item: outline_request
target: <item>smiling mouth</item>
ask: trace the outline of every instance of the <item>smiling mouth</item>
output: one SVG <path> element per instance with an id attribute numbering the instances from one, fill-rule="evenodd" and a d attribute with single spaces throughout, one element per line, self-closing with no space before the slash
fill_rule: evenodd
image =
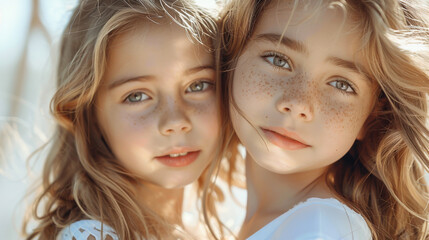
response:
<path id="1" fill-rule="evenodd" d="M 171 154 L 167 155 L 170 157 L 174 157 L 185 156 L 189 153 L 187 152 L 183 152 L 185 153 L 179 153 Z"/>
<path id="2" fill-rule="evenodd" d="M 296 139 L 292 136 L 291 135 L 293 134 L 288 134 L 284 131 L 281 133 L 273 129 L 274 130 L 262 128 L 261 129 L 268 141 L 277 146 L 283 149 L 288 150 L 297 150 L 306 148 L 310 147 L 310 146 Z"/>
<path id="3" fill-rule="evenodd" d="M 172 153 L 161 156 L 155 157 L 156 160 L 167 166 L 172 167 L 184 167 L 189 165 L 192 163 L 197 159 L 201 152 L 202 151 L 198 150 L 196 151 L 190 151 L 186 152 Z"/>

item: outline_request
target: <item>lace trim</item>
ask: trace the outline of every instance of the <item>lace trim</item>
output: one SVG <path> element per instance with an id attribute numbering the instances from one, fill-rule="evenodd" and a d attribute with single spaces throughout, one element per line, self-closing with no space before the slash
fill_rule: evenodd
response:
<path id="1" fill-rule="evenodd" d="M 105 224 L 103 224 L 103 236 L 101 239 L 101 222 L 94 220 L 82 220 L 75 222 L 70 225 L 62 230 L 56 240 L 74 240 L 72 239 L 81 240 L 87 240 L 91 237 L 96 240 L 105 240 L 107 236 L 114 240 L 119 240 L 115 232 L 112 228 Z"/>

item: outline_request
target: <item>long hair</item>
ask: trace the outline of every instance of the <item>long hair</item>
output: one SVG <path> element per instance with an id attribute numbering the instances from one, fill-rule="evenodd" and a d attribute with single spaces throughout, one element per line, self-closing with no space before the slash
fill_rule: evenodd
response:
<path id="1" fill-rule="evenodd" d="M 83 219 L 95 219 L 112 227 L 120 239 L 148 239 L 153 237 L 160 239 L 172 233 L 174 226 L 164 220 L 149 208 L 137 203 L 134 192 L 136 178 L 120 165 L 102 137 L 95 118 L 94 100 L 106 67 L 108 43 L 114 36 L 132 28 L 136 21 L 154 21 L 164 18 L 185 28 L 190 39 L 211 49 L 217 29 L 215 17 L 186 0 L 80 0 L 62 36 L 57 77 L 57 90 L 51 101 L 51 111 L 57 123 L 56 131 L 51 141 L 51 145 L 42 173 L 42 192 L 37 197 L 32 209 L 32 216 L 39 222 L 38 226 L 27 235 L 27 239 L 54 239 L 61 229 L 74 222 Z M 202 193 L 202 187 L 207 170 L 200 178 L 198 191 Z M 30 219 L 26 219 L 23 227 L 25 232 Z"/>
<path id="2" fill-rule="evenodd" d="M 372 233 L 374 239 L 427 239 L 428 235 L 429 193 L 426 179 L 429 168 L 429 131 L 427 126 L 428 116 L 427 104 L 429 91 L 429 46 L 428 3 L 421 1 L 383 0 L 334 0 L 328 2 L 333 6 L 340 7 L 361 31 L 362 45 L 358 50 L 364 57 L 364 61 L 368 67 L 369 78 L 377 83 L 379 91 L 376 106 L 366 123 L 367 131 L 363 140 L 357 141 L 345 156 L 330 166 L 325 175 L 325 181 L 336 196 L 364 217 Z M 223 34 L 221 51 L 222 59 L 222 80 L 221 85 L 222 97 L 225 101 L 222 106 L 226 112 L 230 104 L 238 108 L 232 97 L 232 81 L 237 61 L 253 33 L 256 24 L 264 10 L 272 1 L 243 0 L 230 2 L 223 11 L 221 30 Z M 239 141 L 229 120 L 226 124 L 225 136 L 229 136 L 230 144 L 225 151 L 234 153 Z M 296 7 L 299 0 L 294 0 Z"/>

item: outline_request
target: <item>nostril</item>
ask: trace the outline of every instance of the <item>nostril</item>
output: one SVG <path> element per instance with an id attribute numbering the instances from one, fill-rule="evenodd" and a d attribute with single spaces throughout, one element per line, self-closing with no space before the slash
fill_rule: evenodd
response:
<path id="1" fill-rule="evenodd" d="M 300 117 L 305 119 L 307 117 L 304 113 L 300 113 L 299 115 Z"/>
<path id="2" fill-rule="evenodd" d="M 290 108 L 285 107 L 284 109 L 286 112 L 290 112 L 291 111 Z"/>

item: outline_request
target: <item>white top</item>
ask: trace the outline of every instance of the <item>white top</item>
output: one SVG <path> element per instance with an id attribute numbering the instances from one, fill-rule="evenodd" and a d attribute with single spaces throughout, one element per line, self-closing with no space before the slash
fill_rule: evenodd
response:
<path id="1" fill-rule="evenodd" d="M 113 228 L 103 223 L 103 238 L 101 238 L 101 221 L 86 219 L 88 220 L 80 220 L 72 223 L 60 231 L 60 232 L 57 236 L 56 240 L 89 240 L 105 240 L 108 235 L 114 240 L 119 240 L 119 239 Z M 182 210 L 183 208 L 182 219 L 184 224 L 186 225 L 186 233 L 191 233 L 197 239 L 207 239 L 206 235 L 205 227 L 199 220 L 199 212 L 195 205 L 196 197 L 197 199 L 196 191 L 197 184 L 190 184 L 184 188 L 184 199 L 188 200 L 183 202 Z M 183 235 L 182 232 L 185 232 L 181 227 L 177 226 L 172 234 Z M 183 239 L 187 239 L 184 236 Z"/>
<path id="2" fill-rule="evenodd" d="M 266 225 L 246 240 L 264 240 L 268 239 L 272 240 L 276 239 L 303 240 L 371 240 L 372 236 L 368 226 L 362 216 L 351 209 L 344 204 L 333 198 L 326 199 L 314 198 L 308 198 L 305 202 L 301 202 L 291 209 L 275 219 Z"/>
<path id="3" fill-rule="evenodd" d="M 73 223 L 68 226 L 61 231 L 57 236 L 56 240 L 87 240 L 91 239 L 100 240 L 105 240 L 108 235 L 114 240 L 119 240 L 115 232 L 112 228 L 105 224 L 103 224 L 103 238 L 101 238 L 101 222 L 94 220 L 80 220 Z"/>

